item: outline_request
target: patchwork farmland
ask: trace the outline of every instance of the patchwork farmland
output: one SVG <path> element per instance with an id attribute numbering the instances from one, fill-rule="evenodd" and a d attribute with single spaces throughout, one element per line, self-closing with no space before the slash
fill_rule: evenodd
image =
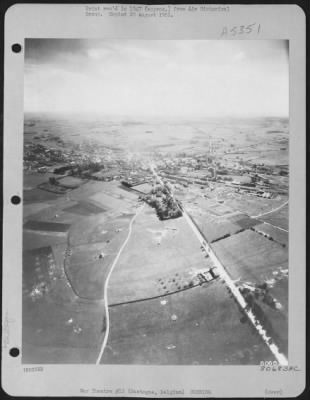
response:
<path id="1" fill-rule="evenodd" d="M 106 125 L 107 143 L 101 144 L 92 137 L 84 143 L 78 135 L 72 138 L 64 127 L 63 138 L 72 154 L 85 146 L 83 157 L 92 151 L 104 154 L 104 167 L 99 174 L 91 170 L 98 165 L 90 162 L 79 165 L 79 161 L 37 171 L 24 171 L 23 244 L 23 364 L 60 363 L 182 365 L 257 365 L 262 361 L 274 361 L 274 346 L 283 359 L 288 358 L 288 196 L 281 185 L 287 184 L 287 176 L 274 175 L 272 179 L 281 186 L 281 193 L 267 197 L 240 187 L 233 188 L 220 180 L 205 180 L 209 169 L 196 169 L 187 165 L 201 163 L 204 155 L 194 156 L 206 142 L 204 130 L 210 132 L 218 126 L 218 138 L 233 142 L 240 128 L 222 128 L 214 122 L 210 125 L 195 124 L 182 128 L 187 139 L 182 142 L 175 133 L 176 125 L 169 125 L 170 135 L 163 135 L 167 125 Z M 181 211 L 172 218 L 159 219 L 157 211 L 164 207 L 178 207 Z M 256 130 L 261 133 L 257 146 L 271 126 L 285 123 L 271 120 Z M 125 131 L 134 133 L 135 146 L 127 149 Z M 45 132 L 51 147 L 55 149 L 55 140 Z M 218 159 L 226 158 L 228 166 L 233 154 L 222 155 Z M 173 167 L 172 152 L 181 165 Z M 157 130 L 159 136 L 153 137 L 149 132 Z M 284 129 L 274 136 L 286 136 Z M 242 134 L 241 142 L 251 140 Z M 158 178 L 151 172 L 154 164 Z M 38 130 L 42 129 L 42 121 L 36 125 Z M 201 244 L 197 239 L 197 234 L 204 239 Z M 214 256 L 219 260 L 220 266 L 214 262 Z M 269 158 L 267 150 L 263 159 Z M 166 175 L 165 170 L 174 169 Z M 143 141 L 148 134 L 148 143 Z"/>

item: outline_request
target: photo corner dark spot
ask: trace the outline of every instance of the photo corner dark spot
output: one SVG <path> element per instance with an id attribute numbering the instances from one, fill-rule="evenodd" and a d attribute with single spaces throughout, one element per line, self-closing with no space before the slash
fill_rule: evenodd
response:
<path id="1" fill-rule="evenodd" d="M 18 357 L 20 353 L 20 350 L 18 348 L 14 347 L 15 348 L 11 348 L 9 352 L 9 353 L 11 357 Z"/>
<path id="2" fill-rule="evenodd" d="M 16 205 L 20 204 L 21 200 L 20 196 L 15 195 L 11 197 L 11 203 L 15 205 Z"/>
<path id="3" fill-rule="evenodd" d="M 11 48 L 13 49 L 11 50 L 15 53 L 20 53 L 22 49 L 22 46 L 18 43 L 14 43 Z"/>

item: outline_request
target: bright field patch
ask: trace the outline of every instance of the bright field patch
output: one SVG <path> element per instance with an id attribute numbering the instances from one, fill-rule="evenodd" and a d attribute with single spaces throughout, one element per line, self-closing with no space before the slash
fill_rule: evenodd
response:
<path id="1" fill-rule="evenodd" d="M 59 256 L 55 257 L 54 248 L 47 246 L 33 251 L 24 251 L 23 256 L 23 309 L 22 316 L 23 320 L 22 357 L 22 362 L 27 364 L 64 363 L 94 363 L 98 354 L 103 325 L 103 319 L 102 304 L 80 300 L 73 292 L 64 272 L 62 258 L 58 249 Z"/>
<path id="2" fill-rule="evenodd" d="M 234 216 L 229 218 L 229 220 L 240 226 L 241 229 L 247 229 L 259 224 L 260 224 L 260 221 L 256 219 L 250 217 L 244 214 L 239 214 L 241 215 L 236 215 Z"/>
<path id="3" fill-rule="evenodd" d="M 136 219 L 133 225 L 131 237 L 119 260 L 118 264 L 114 270 L 110 282 L 109 296 L 111 304 L 142 299 L 161 295 L 184 289 L 201 270 L 206 270 L 213 265 L 202 251 L 198 242 L 183 218 L 173 220 L 159 221 L 151 207 L 146 206 Z"/>
<path id="4" fill-rule="evenodd" d="M 59 184 L 65 187 L 70 188 L 75 188 L 80 186 L 83 182 L 83 180 L 78 178 L 69 176 L 65 176 L 65 177 L 58 180 Z"/>
<path id="5" fill-rule="evenodd" d="M 91 196 L 91 199 L 97 202 L 105 208 L 113 210 L 124 210 L 128 208 L 128 200 L 122 200 L 122 199 L 115 196 L 109 195 L 101 192 Z"/>
<path id="6" fill-rule="evenodd" d="M 23 231 L 23 250 L 28 250 L 42 247 L 55 245 L 65 243 L 66 241 L 66 233 L 52 232 L 29 231 Z"/>
<path id="7" fill-rule="evenodd" d="M 267 224 L 262 223 L 254 227 L 254 230 L 259 233 L 263 235 L 265 235 L 272 240 L 273 240 L 287 247 L 288 245 L 288 233 L 284 231 Z"/>
<path id="8" fill-rule="evenodd" d="M 217 281 L 213 283 L 174 294 L 166 297 L 124 305 L 116 306 L 110 308 L 111 328 L 108 343 L 101 363 L 109 364 L 196 365 L 238 365 L 242 364 L 257 365 L 262 359 L 271 360 L 272 356 L 267 347 L 255 333 L 249 324 L 240 322 L 241 314 L 236 304 L 229 295 L 223 284 Z"/>
<path id="9" fill-rule="evenodd" d="M 286 206 L 277 211 L 273 213 L 268 214 L 264 216 L 260 217 L 260 219 L 269 223 L 275 226 L 279 227 L 288 231 L 288 220 L 289 216 L 288 213 L 288 205 L 286 205 Z"/>
<path id="10" fill-rule="evenodd" d="M 49 201 L 54 200 L 60 197 L 60 195 L 58 194 L 39 189 L 40 188 L 33 188 L 35 189 L 28 190 L 24 190 L 23 195 L 23 201 L 25 204 L 34 203 L 40 203 Z"/>
<path id="11" fill-rule="evenodd" d="M 288 261 L 288 254 L 287 250 L 277 243 L 271 241 L 251 230 L 247 230 L 215 243 L 213 247 L 217 255 L 234 279 L 250 280 L 251 282 L 258 283 L 270 278 L 274 269 L 278 267 L 287 265 Z"/>
<path id="12" fill-rule="evenodd" d="M 109 271 L 109 269 L 115 257 L 114 255 L 104 255 L 102 259 L 99 258 L 99 252 L 90 252 L 85 249 L 84 250 L 81 257 L 74 257 L 76 261 L 69 262 L 69 264 L 66 268 L 68 278 L 74 291 L 80 298 L 89 299 L 102 299 L 104 295 L 104 286 L 106 277 Z"/>
<path id="13" fill-rule="evenodd" d="M 23 206 L 23 217 L 25 218 L 29 216 L 37 213 L 50 207 L 50 204 L 46 203 L 35 203 L 31 204 L 27 204 Z"/>
<path id="14" fill-rule="evenodd" d="M 97 216 L 92 216 L 80 220 L 74 224 L 72 226 L 69 233 L 69 241 L 70 245 L 74 247 L 85 244 L 96 243 L 107 243 L 105 244 L 113 243 L 115 239 L 118 241 L 118 236 L 122 234 L 123 231 L 127 229 L 129 222 L 129 217 L 123 216 L 119 218 L 110 218 L 105 215 L 101 214 Z"/>
<path id="15" fill-rule="evenodd" d="M 152 189 L 152 185 L 151 185 L 148 183 L 143 183 L 145 184 L 136 185 L 131 188 L 133 189 L 140 192 L 144 194 L 146 194 L 150 193 L 151 189 Z"/>
<path id="16" fill-rule="evenodd" d="M 77 204 L 70 207 L 64 209 L 64 211 L 65 211 L 83 216 L 87 216 L 100 213 L 106 211 L 105 209 L 94 204 L 90 202 L 85 201 L 81 201 L 77 203 Z"/>
<path id="17" fill-rule="evenodd" d="M 195 220 L 203 234 L 209 242 L 214 242 L 228 236 L 235 234 L 243 229 L 238 223 L 225 218 L 216 219 L 206 214 L 204 215 L 199 215 L 195 216 Z"/>

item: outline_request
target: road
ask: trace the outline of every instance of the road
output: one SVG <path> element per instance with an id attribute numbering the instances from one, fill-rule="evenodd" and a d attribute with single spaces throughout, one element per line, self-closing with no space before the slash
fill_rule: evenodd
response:
<path id="1" fill-rule="evenodd" d="M 278 207 L 267 212 L 259 214 L 260 215 L 254 216 L 250 216 L 253 218 L 257 218 L 270 214 L 279 210 L 288 204 L 289 201 L 287 201 L 285 202 Z"/>
<path id="2" fill-rule="evenodd" d="M 269 225 L 275 228 L 285 232 L 288 233 L 288 230 L 285 229 L 278 226 L 277 226 L 265 221 L 262 221 L 264 224 Z"/>
<path id="3" fill-rule="evenodd" d="M 267 212 L 259 214 L 260 215 L 255 216 L 251 216 L 251 218 L 257 219 L 266 215 L 268 215 L 277 211 L 281 209 L 288 204 L 289 201 L 286 201 L 278 207 Z M 285 229 L 278 226 L 277 226 L 265 221 L 262 221 L 264 224 L 269 225 L 275 228 L 285 232 L 288 233 L 288 230 Z"/>
<path id="4" fill-rule="evenodd" d="M 288 361 L 284 354 L 280 353 L 278 346 L 274 343 L 270 343 L 271 338 L 267 336 L 267 332 L 259 321 L 258 322 L 251 310 L 247 308 L 247 303 L 243 296 L 238 289 L 223 265 L 218 258 L 212 248 L 193 221 L 193 220 L 178 200 L 179 207 L 185 219 L 200 243 L 200 244 L 209 256 L 212 261 L 217 268 L 220 278 L 223 279 L 226 285 L 246 315 L 274 356 L 280 365 L 288 365 Z M 152 163 L 151 169 L 157 181 L 164 186 L 164 182 L 157 173 L 153 164 Z M 170 191 L 172 198 L 174 194 Z"/>
<path id="5" fill-rule="evenodd" d="M 101 359 L 105 350 L 109 335 L 110 327 L 109 309 L 108 296 L 108 286 L 110 278 L 115 267 L 120 257 L 130 238 L 132 231 L 132 226 L 134 221 L 137 217 L 144 207 L 145 202 L 136 212 L 130 222 L 128 234 L 123 244 L 120 248 L 117 254 L 106 278 L 104 286 L 104 295 L 103 299 L 105 312 L 106 328 L 104 337 L 103 341 L 101 345 L 100 351 L 96 361 L 96 365 L 100 364 Z"/>

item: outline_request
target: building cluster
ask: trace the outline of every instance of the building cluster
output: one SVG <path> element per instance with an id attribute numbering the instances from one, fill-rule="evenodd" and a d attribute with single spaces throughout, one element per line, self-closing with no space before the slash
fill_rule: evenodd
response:
<path id="1" fill-rule="evenodd" d="M 24 170 L 33 171 L 41 173 L 51 173 L 61 175 L 68 175 L 85 179 L 91 179 L 101 181 L 125 180 L 134 185 L 140 183 L 151 180 L 152 176 L 145 164 L 138 160 L 132 158 L 121 152 L 112 151 L 105 147 L 93 144 L 87 143 L 75 145 L 70 145 L 59 147 L 48 147 L 47 145 L 39 143 L 33 143 L 25 144 L 24 155 Z"/>
<path id="2" fill-rule="evenodd" d="M 55 148 L 51 148 L 44 145 L 40 143 L 30 143 L 24 145 L 24 170 L 32 170 L 40 172 L 46 172 L 57 163 L 62 163 L 66 161 L 66 155 L 62 150 Z"/>
<path id="3" fill-rule="evenodd" d="M 24 157 L 24 169 L 44 173 L 48 172 L 63 175 L 68 175 L 85 179 L 91 179 L 101 181 L 108 181 L 119 180 L 129 187 L 152 181 L 152 173 L 149 167 L 149 162 L 153 161 L 156 165 L 157 170 L 163 179 L 173 184 L 178 184 L 184 187 L 191 185 L 198 185 L 202 189 L 212 187 L 213 183 L 221 184 L 240 192 L 248 192 L 263 197 L 270 198 L 278 194 L 287 194 L 288 189 L 287 184 L 276 178 L 288 177 L 288 165 L 281 165 L 271 166 L 238 159 L 227 161 L 218 153 L 214 142 L 212 146 L 212 151 L 203 151 L 194 154 L 183 152 L 175 153 L 155 152 L 135 154 L 117 149 L 112 149 L 102 144 L 90 140 L 79 143 L 71 143 L 64 145 L 57 140 L 52 147 L 36 141 L 25 144 Z"/>
<path id="4" fill-rule="evenodd" d="M 220 161 L 213 156 L 207 155 L 201 155 L 189 156 L 184 153 L 175 156 L 172 161 L 163 157 L 157 161 L 157 167 L 159 172 L 162 177 L 167 179 L 172 183 L 181 185 L 185 187 L 192 184 L 198 184 L 201 188 L 210 187 L 210 182 L 216 182 L 241 192 L 243 191 L 252 193 L 260 197 L 271 198 L 279 193 L 286 194 L 288 189 L 287 184 L 277 181 L 273 182 L 274 178 L 284 176 L 288 176 L 288 165 L 267 166 L 263 164 L 253 164 L 253 162 L 240 160 L 230 165 Z"/>

